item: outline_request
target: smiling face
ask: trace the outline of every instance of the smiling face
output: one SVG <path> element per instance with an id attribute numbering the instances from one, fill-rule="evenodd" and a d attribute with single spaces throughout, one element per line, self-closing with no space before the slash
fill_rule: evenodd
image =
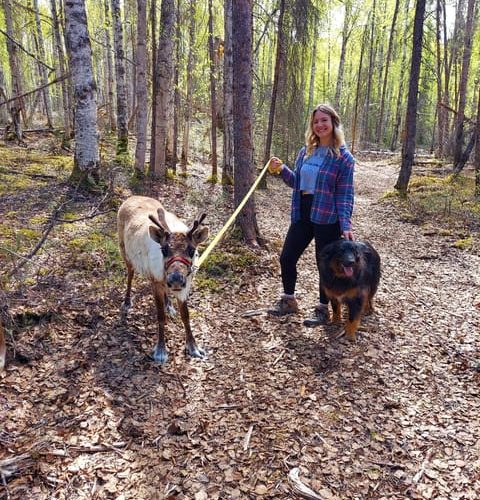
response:
<path id="1" fill-rule="evenodd" d="M 318 110 L 313 114 L 312 127 L 313 131 L 320 141 L 320 145 L 330 145 L 332 141 L 333 131 L 332 117 L 327 113 Z"/>

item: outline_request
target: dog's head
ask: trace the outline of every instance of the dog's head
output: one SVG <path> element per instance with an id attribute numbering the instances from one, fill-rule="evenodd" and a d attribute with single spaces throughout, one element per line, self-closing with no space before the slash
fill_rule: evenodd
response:
<path id="1" fill-rule="evenodd" d="M 347 240 L 339 240 L 327 246 L 322 253 L 323 259 L 328 262 L 332 270 L 337 277 L 344 278 L 353 278 L 357 273 L 359 267 L 362 254 L 361 251 L 361 244 Z"/>

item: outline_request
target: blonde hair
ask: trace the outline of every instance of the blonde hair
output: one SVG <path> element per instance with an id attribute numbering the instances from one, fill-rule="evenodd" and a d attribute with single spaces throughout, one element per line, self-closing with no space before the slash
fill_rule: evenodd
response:
<path id="1" fill-rule="evenodd" d="M 319 104 L 312 110 L 307 128 L 305 133 L 306 157 L 311 155 L 316 147 L 320 145 L 320 140 L 313 130 L 314 115 L 318 111 L 328 114 L 331 118 L 333 130 L 332 131 L 332 142 L 330 146 L 331 151 L 338 157 L 340 154 L 340 148 L 344 143 L 344 135 L 342 126 L 340 122 L 340 118 L 334 108 L 328 104 Z"/>

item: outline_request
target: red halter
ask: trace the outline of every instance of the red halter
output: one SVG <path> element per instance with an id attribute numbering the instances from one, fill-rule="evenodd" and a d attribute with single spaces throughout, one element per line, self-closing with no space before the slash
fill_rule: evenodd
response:
<path id="1" fill-rule="evenodd" d="M 165 265 L 165 269 L 168 269 L 172 263 L 176 261 L 180 262 L 185 265 L 189 268 L 193 265 L 192 264 L 191 260 L 184 258 L 186 257 L 178 256 L 174 256 L 167 260 L 167 261 Z"/>

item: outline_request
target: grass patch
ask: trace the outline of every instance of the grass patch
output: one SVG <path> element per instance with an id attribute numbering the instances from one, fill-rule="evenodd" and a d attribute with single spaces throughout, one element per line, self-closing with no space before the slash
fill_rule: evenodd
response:
<path id="1" fill-rule="evenodd" d="M 195 287 L 201 289 L 213 292 L 220 291 L 225 283 L 234 283 L 238 281 L 241 274 L 256 264 L 256 256 L 246 248 L 236 247 L 229 251 L 219 251 L 211 253 L 202 266 L 197 274 Z"/>
<path id="2" fill-rule="evenodd" d="M 474 244 L 474 240 L 472 235 L 469 236 L 469 237 L 462 239 L 457 240 L 454 244 L 455 247 L 460 249 L 463 250 L 470 250 L 472 249 Z"/>
<path id="3" fill-rule="evenodd" d="M 84 236 L 78 236 L 67 241 L 67 248 L 75 265 L 83 269 L 90 270 L 101 268 L 106 271 L 112 271 L 114 274 L 121 273 L 123 277 L 123 263 L 118 248 L 117 238 L 95 231 L 94 231 Z"/>

